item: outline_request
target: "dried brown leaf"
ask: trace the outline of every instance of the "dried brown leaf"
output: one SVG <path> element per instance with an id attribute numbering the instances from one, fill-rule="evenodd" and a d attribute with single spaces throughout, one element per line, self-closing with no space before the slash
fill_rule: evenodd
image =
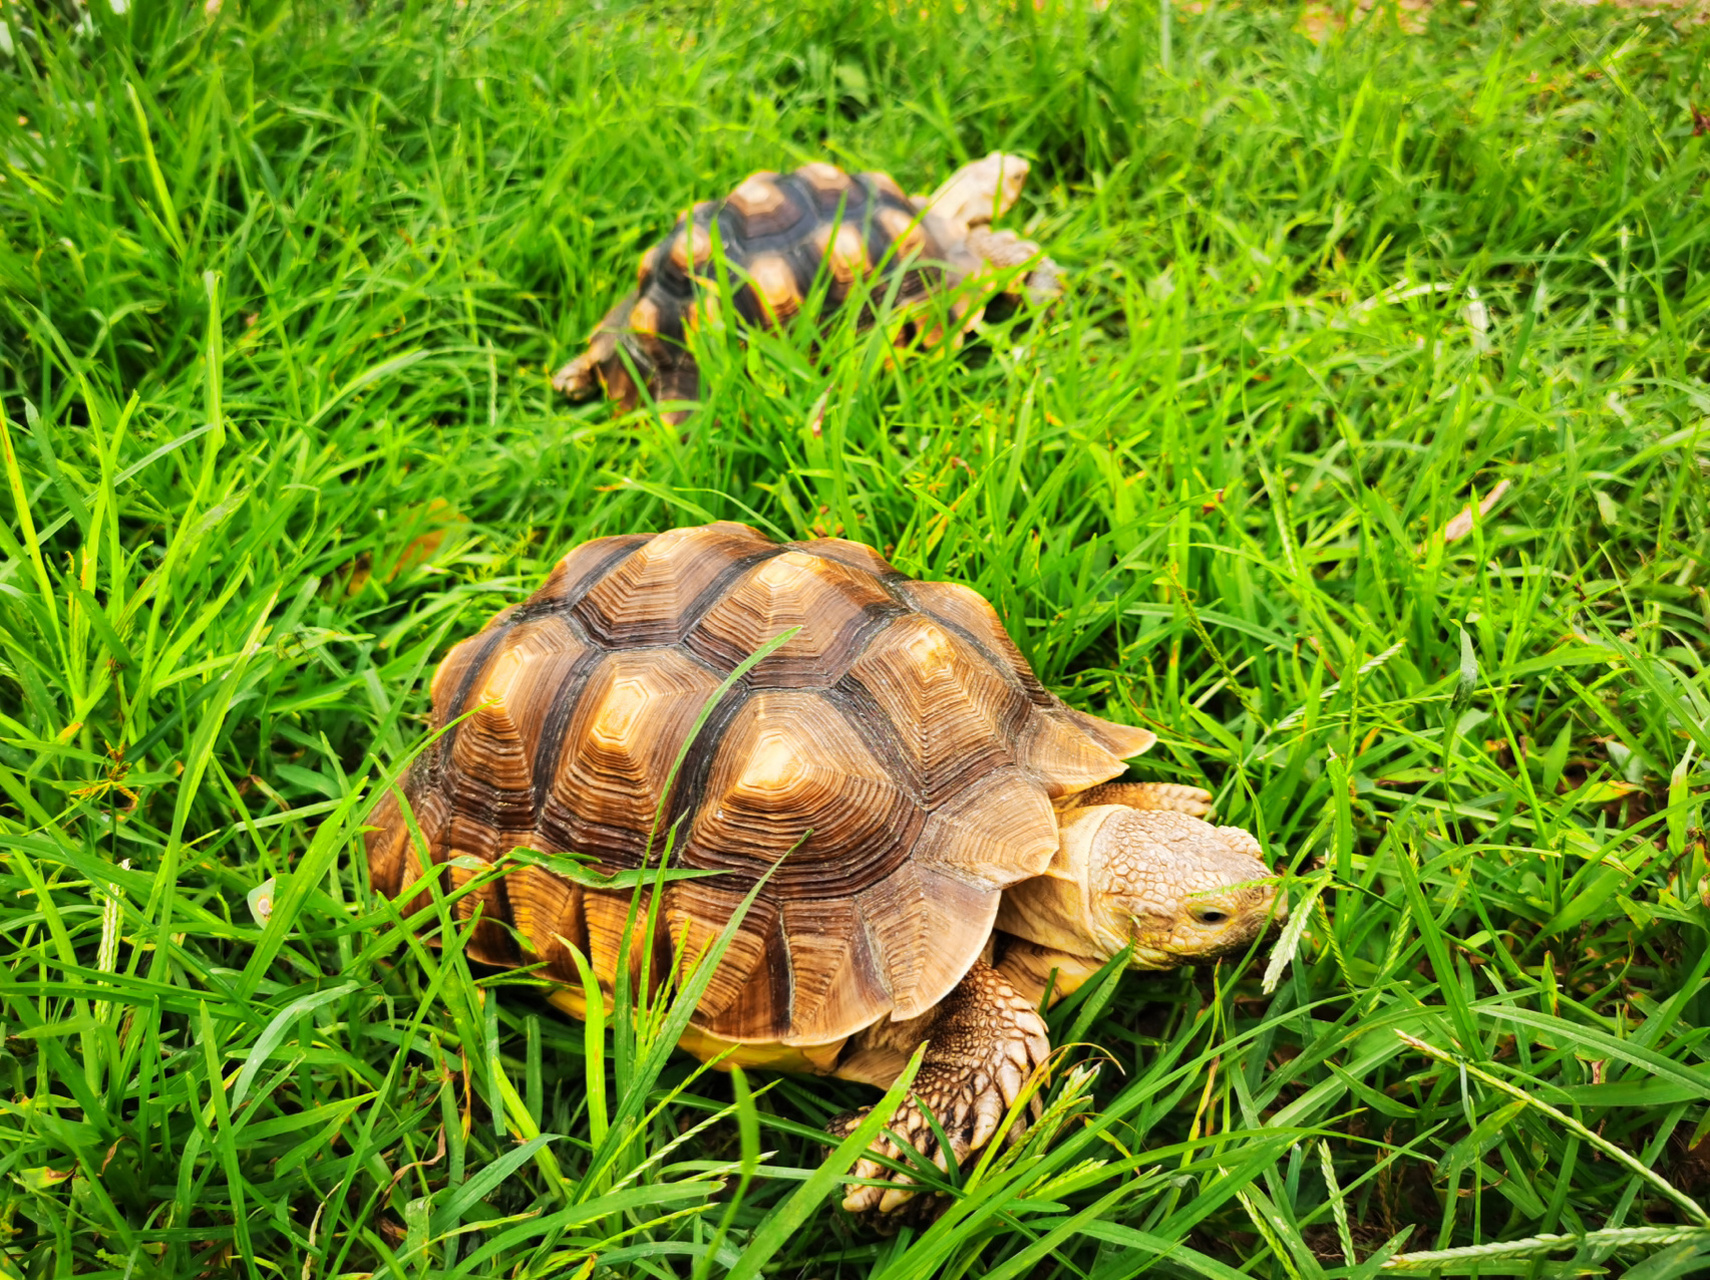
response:
<path id="1" fill-rule="evenodd" d="M 1453 543 L 1469 535 L 1473 527 L 1473 504 L 1469 503 L 1444 525 L 1442 532 L 1445 545 Z M 1510 481 L 1506 478 L 1499 481 L 1477 504 L 1480 517 L 1487 516 L 1510 487 Z"/>

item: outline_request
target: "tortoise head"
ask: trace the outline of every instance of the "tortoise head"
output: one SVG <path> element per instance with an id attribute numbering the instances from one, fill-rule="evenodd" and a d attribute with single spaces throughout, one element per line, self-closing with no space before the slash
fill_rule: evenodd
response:
<path id="1" fill-rule="evenodd" d="M 1093 804 L 1061 814 L 1060 846 L 1045 873 L 1007 888 L 997 919 L 998 928 L 1060 952 L 1104 961 L 1132 944 L 1131 968 L 1168 969 L 1242 950 L 1285 915 L 1276 893 L 1275 877 L 1262 859 L 1258 842 L 1243 829 L 1216 826 L 1181 812 L 1141 809 L 1119 804 Z"/>
<path id="2" fill-rule="evenodd" d="M 1030 172 L 1030 163 L 1024 157 L 994 152 L 959 169 L 928 198 L 927 208 L 964 234 L 970 227 L 987 224 L 1013 206 Z"/>
<path id="3" fill-rule="evenodd" d="M 1065 823 L 1063 841 L 1087 839 L 1087 923 L 1106 957 L 1132 943 L 1132 968 L 1167 969 L 1245 949 L 1283 912 L 1277 909 L 1275 877 L 1263 860 L 1258 840 L 1241 828 L 1216 826 L 1184 813 L 1101 806 L 1086 811 L 1088 818 Z"/>

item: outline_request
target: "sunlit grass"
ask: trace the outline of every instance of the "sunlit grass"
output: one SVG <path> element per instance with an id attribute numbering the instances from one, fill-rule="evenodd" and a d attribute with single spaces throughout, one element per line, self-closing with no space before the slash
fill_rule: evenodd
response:
<path id="1" fill-rule="evenodd" d="M 5 415 L 0 677 L 0 1267 L 25 1276 L 566 1275 L 903 1277 L 1366 1276 L 1410 1250 L 1438 1274 L 1679 1276 L 1710 1266 L 1710 882 L 1701 809 L 1710 741 L 1706 147 L 1691 110 L 1710 102 L 1707 29 L 1555 4 L 1446 6 L 1413 38 L 1383 13 L 1318 47 L 1282 8 L 1173 6 L 1167 56 L 1152 5 L 926 6 L 284 4 L 99 7 L 76 26 L 39 0 L 4 3 L 14 57 L 0 65 L 0 403 Z M 668 1048 L 667 1007 L 571 1023 L 519 978 L 470 969 L 455 935 L 441 948 L 369 892 L 359 835 L 369 804 L 423 743 L 431 666 L 583 537 L 718 518 L 867 541 L 912 575 L 966 580 L 992 599 L 1043 678 L 1073 703 L 1160 733 L 1139 774 L 1199 783 L 1296 878 L 1292 958 L 1092 987 L 1052 1012 L 1054 1037 L 1098 1075 L 1059 1073 L 1048 1136 L 945 1181 L 957 1198 L 938 1224 L 878 1242 L 848 1229 L 820 1127 L 873 1092 L 839 1082 L 708 1073 Z M 1033 184 L 1010 220 L 1070 270 L 1065 302 L 997 324 L 961 352 L 891 360 L 871 334 L 710 337 L 705 407 L 684 429 L 555 400 L 547 387 L 678 209 L 762 169 L 826 158 L 928 190 L 955 164 L 1000 146 L 1035 158 Z"/>

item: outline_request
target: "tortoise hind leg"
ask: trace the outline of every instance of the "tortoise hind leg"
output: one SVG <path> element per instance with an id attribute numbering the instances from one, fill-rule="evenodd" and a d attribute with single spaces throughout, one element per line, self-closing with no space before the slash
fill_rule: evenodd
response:
<path id="1" fill-rule="evenodd" d="M 661 367 L 651 386 L 655 402 L 661 406 L 661 419 L 669 425 L 681 425 L 693 411 L 692 407 L 663 408 L 668 402 L 689 402 L 690 406 L 698 404 L 700 397 L 700 379 L 698 367 L 694 359 L 685 353 L 676 362 Z"/>
<path id="2" fill-rule="evenodd" d="M 909 1094 L 892 1118 L 884 1135 L 853 1168 L 853 1177 L 888 1181 L 888 1186 L 850 1186 L 843 1207 L 882 1227 L 902 1222 L 904 1216 L 931 1216 L 942 1206 L 932 1202 L 912 1205 L 914 1178 L 882 1167 L 873 1155 L 897 1160 L 905 1145 L 944 1170 L 952 1154 L 960 1165 L 995 1138 L 1004 1116 L 1049 1058 L 1050 1048 L 1046 1025 L 1034 1006 L 994 969 L 979 961 L 940 1004 L 919 1018 L 901 1022 L 882 1021 L 858 1034 L 850 1044 L 851 1052 L 835 1073 L 889 1086 L 859 1065 L 883 1060 L 900 1065 L 924 1039 L 929 1045 Z M 871 1107 L 834 1120 L 829 1130 L 838 1137 L 847 1137 Z M 927 1115 L 929 1110 L 950 1143 L 950 1153 L 942 1151 Z M 1039 1095 L 1029 1105 L 1035 1120 L 1043 1110 Z M 1019 1141 L 1023 1127 L 1019 1122 L 1005 1140 Z"/>

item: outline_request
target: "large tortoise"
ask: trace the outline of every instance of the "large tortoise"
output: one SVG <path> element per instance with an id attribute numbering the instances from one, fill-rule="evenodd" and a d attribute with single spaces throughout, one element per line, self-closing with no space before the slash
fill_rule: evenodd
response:
<path id="1" fill-rule="evenodd" d="M 840 308 L 858 278 L 879 270 L 885 283 L 872 289 L 872 300 L 881 299 L 897 272 L 894 316 L 901 320 L 924 311 L 931 292 L 1033 263 L 1024 280 L 1013 274 L 1003 283 L 1040 301 L 1057 293 L 1056 269 L 1034 244 L 988 225 L 1013 205 L 1030 170 L 1024 157 L 994 153 L 957 171 L 930 196 L 908 197 L 887 173 L 848 174 L 826 163 L 807 164 L 784 176 L 770 171 L 754 173 L 722 200 L 701 202 L 679 219 L 669 235 L 641 256 L 636 287 L 602 318 L 585 353 L 558 370 L 552 385 L 577 400 L 604 392 L 627 410 L 639 401 L 631 365 L 659 401 L 692 401 L 699 397 L 699 370 L 686 345 L 688 330 L 706 322 L 716 302 L 714 233 L 720 242 L 737 314 L 746 325 L 772 325 L 797 315 L 823 267 L 827 272 L 821 316 Z M 963 328 L 976 318 L 965 295 L 952 303 L 952 313 Z"/>
<path id="2" fill-rule="evenodd" d="M 725 874 L 667 881 L 658 903 L 645 902 L 628 958 L 633 981 L 663 982 L 703 952 L 762 874 L 772 870 L 705 991 L 682 1044 L 704 1060 L 736 1046 L 727 1060 L 890 1085 L 922 1039 L 931 1045 L 892 1130 L 944 1165 L 922 1107 L 936 1115 L 959 1161 L 984 1144 L 1050 1050 L 1040 1004 L 1071 991 L 1127 946 L 1133 968 L 1160 969 L 1246 947 L 1264 928 L 1275 895 L 1252 835 L 1203 821 L 1211 796 L 1193 786 L 1112 781 L 1155 736 L 1073 710 L 1041 685 L 984 598 L 960 584 L 908 580 L 867 547 L 836 538 L 780 545 L 743 524 L 720 524 L 588 541 L 567 553 L 537 593 L 452 649 L 432 680 L 434 726 L 445 729 L 402 786 L 433 864 L 449 863 L 449 889 L 516 848 L 585 855 L 605 874 L 637 867 L 674 825 L 674 866 Z M 563 1008 L 583 1012 L 573 945 L 590 960 L 606 1001 L 612 998 L 633 890 L 597 889 L 529 863 L 458 899 L 463 920 L 480 910 L 466 954 L 489 965 L 538 964 Z M 367 846 L 374 887 L 396 897 L 424 873 L 395 792 L 378 807 Z M 665 781 L 707 700 L 743 659 L 792 626 L 800 632 L 741 677 L 695 736 L 669 795 Z M 908 1198 L 903 1188 L 854 1187 L 848 1207 L 887 1213 Z M 881 1167 L 866 1159 L 855 1172 L 876 1178 Z"/>

